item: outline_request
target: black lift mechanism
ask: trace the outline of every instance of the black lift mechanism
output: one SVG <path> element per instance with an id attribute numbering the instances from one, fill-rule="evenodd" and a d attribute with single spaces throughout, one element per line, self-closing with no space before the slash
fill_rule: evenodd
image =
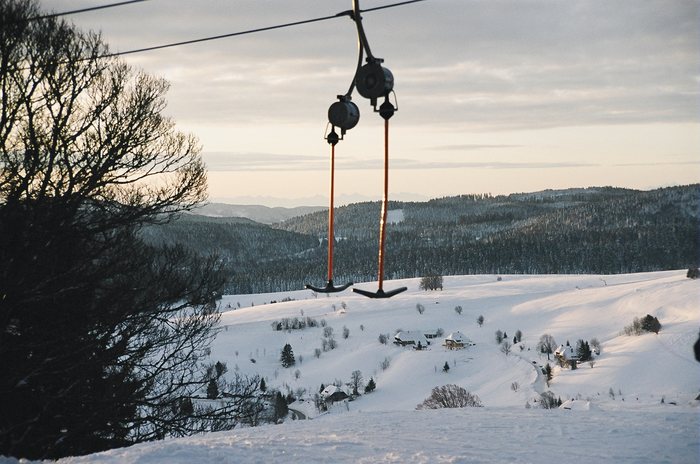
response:
<path id="1" fill-rule="evenodd" d="M 389 94 L 394 94 L 394 101 L 397 101 L 393 90 L 394 82 L 393 74 L 386 68 L 382 66 L 383 59 L 375 57 L 372 53 L 363 27 L 359 0 L 353 0 L 353 10 L 342 13 L 348 15 L 355 22 L 358 38 L 358 60 L 356 70 L 348 91 L 343 95 L 337 95 L 338 100 L 331 105 L 328 111 L 328 123 L 332 128 L 324 137 L 331 147 L 330 180 L 330 200 L 328 220 L 328 278 L 325 287 L 318 287 L 307 284 L 306 288 L 323 293 L 341 292 L 351 286 L 352 282 L 337 286 L 333 284 L 334 208 L 334 177 L 335 147 L 339 141 L 344 139 L 345 133 L 357 125 L 360 115 L 359 108 L 352 101 L 352 94 L 355 88 L 362 97 L 369 99 L 374 111 L 384 119 L 384 188 L 379 226 L 378 277 L 378 288 L 376 292 L 353 288 L 353 291 L 370 298 L 388 298 L 405 291 L 406 286 L 387 291 L 383 289 L 385 253 L 386 224 L 388 203 L 389 143 L 389 120 L 399 108 L 390 102 Z M 378 99 L 383 99 L 383 103 L 377 108 Z M 363 61 L 365 52 L 367 56 L 365 65 Z M 340 135 L 336 132 L 336 128 L 340 130 Z"/>

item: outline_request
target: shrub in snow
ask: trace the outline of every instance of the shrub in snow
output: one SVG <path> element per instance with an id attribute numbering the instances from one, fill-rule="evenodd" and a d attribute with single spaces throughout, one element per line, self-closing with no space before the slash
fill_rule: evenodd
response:
<path id="1" fill-rule="evenodd" d="M 481 327 L 483 325 L 484 321 L 484 317 L 483 315 L 479 315 L 477 319 L 477 324 Z"/>
<path id="2" fill-rule="evenodd" d="M 416 306 L 416 310 L 417 310 L 419 314 L 423 314 L 425 310 L 425 308 L 422 304 L 418 303 Z"/>
<path id="3" fill-rule="evenodd" d="M 419 289 L 423 290 L 432 290 L 443 289 L 443 277 L 440 275 L 431 274 L 433 275 L 428 275 L 421 278 Z"/>
<path id="4" fill-rule="evenodd" d="M 454 308 L 456 313 L 460 315 L 462 314 L 463 309 L 461 305 L 459 305 Z"/>
<path id="5" fill-rule="evenodd" d="M 642 320 L 641 324 L 644 331 L 651 332 L 658 334 L 661 328 L 661 324 L 657 318 L 647 314 Z"/>
<path id="6" fill-rule="evenodd" d="M 690 267 L 687 273 L 687 277 L 691 279 L 696 279 L 700 277 L 700 269 L 697 267 Z"/>
<path id="7" fill-rule="evenodd" d="M 624 328 L 622 333 L 626 335 L 640 335 L 646 332 L 653 332 L 658 334 L 661 328 L 661 325 L 657 318 L 648 314 L 642 319 L 635 317 L 632 323 Z"/>
<path id="8" fill-rule="evenodd" d="M 548 391 L 540 394 L 540 404 L 541 408 L 546 409 L 554 409 L 558 408 L 561 403 L 554 395 L 552 392 Z"/>
<path id="9" fill-rule="evenodd" d="M 462 408 L 465 407 L 484 407 L 478 396 L 469 392 L 462 387 L 454 384 L 449 384 L 442 386 L 433 388 L 429 397 L 416 407 L 416 409 Z"/>
<path id="10" fill-rule="evenodd" d="M 503 342 L 504 336 L 503 332 L 501 330 L 497 330 L 495 333 L 495 339 L 497 344 L 501 344 Z"/>
<path id="11" fill-rule="evenodd" d="M 381 369 L 384 370 L 388 369 L 390 366 L 390 358 L 386 357 L 380 364 Z"/>
<path id="12" fill-rule="evenodd" d="M 336 340 L 332 337 L 331 337 L 327 339 L 328 345 L 328 349 L 331 350 L 337 348 L 337 344 Z"/>
<path id="13" fill-rule="evenodd" d="M 504 340 L 501 345 L 501 351 L 507 356 L 510 354 L 512 347 L 511 343 L 507 340 Z"/>
<path id="14" fill-rule="evenodd" d="M 543 373 L 545 376 L 548 387 L 553 377 L 552 368 L 548 362 L 545 367 L 542 369 Z"/>

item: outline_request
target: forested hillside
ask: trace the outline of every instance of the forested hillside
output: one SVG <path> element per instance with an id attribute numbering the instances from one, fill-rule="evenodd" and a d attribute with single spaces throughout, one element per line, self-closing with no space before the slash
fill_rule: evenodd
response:
<path id="1" fill-rule="evenodd" d="M 620 273 L 674 269 L 697 265 L 700 254 L 700 185 L 695 185 L 644 191 L 609 188 L 574 189 L 502 196 L 468 195 L 436 199 L 426 202 L 391 202 L 390 211 L 402 210 L 403 220 L 388 227 L 386 278 L 416 277 L 430 273 L 446 275 L 487 273 Z M 150 238 L 195 247 L 200 253 L 218 253 L 230 271 L 229 291 L 238 293 L 288 290 L 302 288 L 305 283 L 323 284 L 326 276 L 326 211 L 293 218 L 270 227 L 242 219 L 210 218 L 188 216 L 175 223 L 147 230 Z M 379 202 L 354 204 L 338 208 L 336 214 L 335 281 L 361 281 L 376 280 L 378 236 Z"/>

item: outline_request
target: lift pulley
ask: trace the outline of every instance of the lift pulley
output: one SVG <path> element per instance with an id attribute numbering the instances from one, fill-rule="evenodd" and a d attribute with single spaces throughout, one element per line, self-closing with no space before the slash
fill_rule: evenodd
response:
<path id="1" fill-rule="evenodd" d="M 328 111 L 328 118 L 331 129 L 324 137 L 331 146 L 330 181 L 330 200 L 328 222 L 328 279 L 325 287 L 305 286 L 312 290 L 324 293 L 338 292 L 347 289 L 352 283 L 336 286 L 333 282 L 334 209 L 334 175 L 335 147 L 339 141 L 343 139 L 346 132 L 356 126 L 359 121 L 360 113 L 356 104 L 352 102 L 352 94 L 355 88 L 362 97 L 369 99 L 374 111 L 379 113 L 384 120 L 384 189 L 379 228 L 378 275 L 378 290 L 374 292 L 353 288 L 354 292 L 372 298 L 388 298 L 406 290 L 406 286 L 385 292 L 383 287 L 385 252 L 386 224 L 388 208 L 389 134 L 389 120 L 399 108 L 390 102 L 389 95 L 393 93 L 394 77 L 390 70 L 382 66 L 383 59 L 375 57 L 372 53 L 363 27 L 358 0 L 353 0 L 353 10 L 346 12 L 356 24 L 358 39 L 358 60 L 355 73 L 348 90 L 345 94 L 336 96 L 338 100 L 331 105 Z M 377 110 L 377 101 L 382 98 L 383 102 Z M 365 65 L 363 61 L 365 52 L 367 56 Z M 340 130 L 340 135 L 336 132 L 336 128 Z"/>

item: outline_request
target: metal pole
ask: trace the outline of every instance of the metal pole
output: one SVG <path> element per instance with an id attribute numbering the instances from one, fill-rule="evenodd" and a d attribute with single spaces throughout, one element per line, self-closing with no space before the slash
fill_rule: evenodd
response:
<path id="1" fill-rule="evenodd" d="M 385 118 L 384 127 L 384 187 L 381 212 L 380 221 L 380 236 L 379 243 L 378 266 L 378 285 L 379 291 L 383 291 L 384 269 L 384 254 L 386 230 L 386 224 L 388 205 L 388 189 L 389 153 L 389 144 L 388 140 L 389 130 L 389 120 Z"/>
<path id="2" fill-rule="evenodd" d="M 335 144 L 331 144 L 330 174 L 330 201 L 328 217 L 328 282 L 333 282 L 333 257 L 334 235 L 334 154 Z"/>

